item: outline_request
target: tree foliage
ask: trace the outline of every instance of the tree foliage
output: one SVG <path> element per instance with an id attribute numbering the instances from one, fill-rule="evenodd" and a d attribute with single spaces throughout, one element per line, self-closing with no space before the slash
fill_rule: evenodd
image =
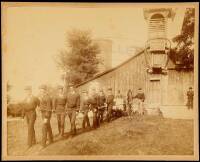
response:
<path id="1" fill-rule="evenodd" d="M 67 72 L 67 78 L 68 82 L 69 82 L 76 85 L 94 76 L 98 71 L 98 65 L 100 61 L 97 56 L 100 52 L 100 50 L 98 44 L 94 43 L 91 36 L 91 32 L 90 31 L 86 31 L 74 29 L 68 32 L 67 33 L 67 37 L 66 41 L 67 49 L 60 51 L 57 62 L 60 67 L 65 71 Z"/>
<path id="2" fill-rule="evenodd" d="M 175 48 L 172 49 L 170 55 L 171 59 L 175 62 L 179 62 L 182 67 L 190 68 L 192 67 L 193 69 L 194 61 L 194 35 L 195 13 L 195 9 L 193 8 L 187 8 L 186 11 L 183 23 L 181 34 L 180 34 L 175 37 L 174 37 L 172 41 L 177 44 L 176 45 Z"/>

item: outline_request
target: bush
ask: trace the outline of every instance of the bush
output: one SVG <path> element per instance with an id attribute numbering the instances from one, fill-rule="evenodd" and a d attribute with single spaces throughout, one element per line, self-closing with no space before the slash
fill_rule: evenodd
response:
<path id="1" fill-rule="evenodd" d="M 21 116 L 22 118 L 23 114 L 23 105 L 19 103 L 15 104 L 8 104 L 7 109 L 7 115 L 9 116 L 16 117 L 20 117 Z"/>

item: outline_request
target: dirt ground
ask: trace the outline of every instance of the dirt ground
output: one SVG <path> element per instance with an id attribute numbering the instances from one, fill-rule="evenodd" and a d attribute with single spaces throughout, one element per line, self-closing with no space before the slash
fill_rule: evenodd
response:
<path id="1" fill-rule="evenodd" d="M 54 115 L 51 121 L 53 132 L 55 136 L 55 142 L 42 150 L 39 150 L 41 138 L 41 119 L 38 115 L 35 125 L 37 144 L 30 149 L 26 151 L 27 133 L 27 128 L 26 121 L 19 120 L 15 121 L 8 121 L 8 154 L 11 155 L 193 155 L 193 120 L 179 119 L 169 119 L 152 116 L 139 117 L 135 117 L 131 119 L 127 117 L 122 117 L 111 122 L 102 124 L 101 127 L 95 130 L 88 130 L 84 132 L 80 129 L 77 136 L 70 138 L 68 137 L 68 133 L 66 133 L 64 139 L 57 139 L 56 135 L 58 132 L 56 118 Z M 69 120 L 66 117 L 65 133 L 70 131 Z M 77 122 L 77 127 L 80 128 L 81 124 L 81 118 Z"/>

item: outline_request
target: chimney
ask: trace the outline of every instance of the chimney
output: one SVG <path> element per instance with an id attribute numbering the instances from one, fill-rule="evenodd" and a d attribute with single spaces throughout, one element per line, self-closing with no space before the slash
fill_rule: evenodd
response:
<path id="1" fill-rule="evenodd" d="M 109 69 L 112 67 L 112 40 L 108 39 L 95 39 L 94 42 L 98 44 L 100 49 L 100 55 L 99 53 L 98 58 L 100 58 L 102 62 L 100 63 L 98 67 L 99 71 L 98 73 L 100 73 Z"/>

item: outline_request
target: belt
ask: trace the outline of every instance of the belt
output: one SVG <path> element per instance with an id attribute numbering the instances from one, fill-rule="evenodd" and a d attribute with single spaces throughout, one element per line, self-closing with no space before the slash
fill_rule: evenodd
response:
<path id="1" fill-rule="evenodd" d="M 43 108 L 47 107 L 47 104 L 41 104 L 40 107 L 42 108 L 43 106 Z"/>
<path id="2" fill-rule="evenodd" d="M 41 110 L 41 108 L 38 110 L 43 111 L 48 111 L 52 112 L 52 110 L 50 109 L 46 109 L 42 108 Z"/>
<path id="3" fill-rule="evenodd" d="M 80 109 L 74 108 L 67 108 L 66 111 L 78 111 Z"/>
<path id="4" fill-rule="evenodd" d="M 52 112 L 58 115 L 60 114 L 61 115 L 62 114 L 63 115 L 67 114 L 65 111 L 61 112 L 56 111 Z"/>
<path id="5" fill-rule="evenodd" d="M 35 108 L 34 110 L 25 110 L 25 113 L 31 113 L 36 112 Z"/>
<path id="6" fill-rule="evenodd" d="M 57 104 L 57 106 L 65 106 L 65 104 Z"/>
<path id="7" fill-rule="evenodd" d="M 67 109 L 75 109 L 77 107 L 75 106 L 71 107 L 67 106 Z"/>

